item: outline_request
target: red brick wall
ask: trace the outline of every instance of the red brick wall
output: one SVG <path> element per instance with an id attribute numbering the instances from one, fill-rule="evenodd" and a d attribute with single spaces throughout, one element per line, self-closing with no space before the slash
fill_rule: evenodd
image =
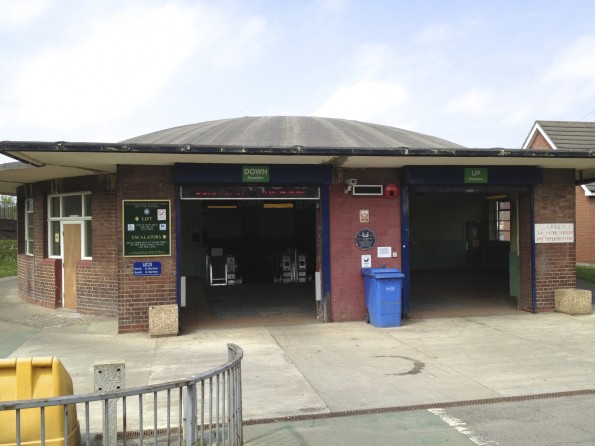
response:
<path id="1" fill-rule="evenodd" d="M 399 183 L 398 171 L 390 169 L 372 169 L 350 170 L 345 169 L 337 174 L 338 182 L 330 186 L 330 227 L 331 249 L 331 294 L 330 303 L 331 321 L 340 321 L 363 320 L 366 312 L 364 287 L 361 272 L 361 254 L 372 254 L 372 267 L 382 267 L 401 268 L 400 249 L 401 242 L 400 225 L 400 198 L 391 199 L 384 197 L 354 196 L 344 193 L 343 178 L 356 178 L 359 184 L 378 184 Z M 372 229 L 376 237 L 376 244 L 371 251 L 360 251 L 355 244 L 355 235 L 358 230 L 364 228 Z M 378 246 L 391 246 L 398 254 L 398 258 L 377 258 L 377 250 Z M 367 209 L 370 213 L 370 223 L 359 223 L 359 209 Z"/>
<path id="2" fill-rule="evenodd" d="M 175 190 L 173 178 L 173 168 L 165 166 L 120 166 L 118 172 L 116 222 L 115 226 L 117 235 L 122 233 L 122 200 L 171 199 L 171 256 L 157 257 L 123 257 L 122 237 L 118 235 L 119 281 L 119 298 L 118 307 L 119 323 L 118 328 L 120 333 L 140 331 L 148 331 L 148 307 L 155 305 L 173 304 L 177 303 L 176 250 L 175 242 L 176 238 L 175 205 Z M 154 277 L 134 277 L 133 272 L 133 265 L 135 261 L 159 261 L 162 265 L 162 275 Z"/>
<path id="3" fill-rule="evenodd" d="M 19 253 L 17 259 L 18 288 L 19 296 L 25 301 L 49 308 L 55 308 L 61 305 L 61 259 L 47 259 L 47 222 L 46 189 L 37 184 L 29 189 L 29 194 L 25 196 L 25 188 L 20 188 L 18 194 L 18 223 L 19 227 L 18 234 L 18 249 Z M 33 198 L 34 214 L 34 256 L 24 254 L 25 246 L 25 223 L 24 202 L 26 198 Z"/>
<path id="4" fill-rule="evenodd" d="M 590 196 L 586 196 L 583 188 L 579 186 L 576 190 L 576 254 L 577 262 L 584 263 L 595 263 L 595 197 Z"/>
<path id="5" fill-rule="evenodd" d="M 551 146 L 548 142 L 542 135 L 539 131 L 537 131 L 533 141 L 532 142 L 529 147 L 529 149 L 534 150 L 553 150 Z"/>
<path id="6" fill-rule="evenodd" d="M 536 275 L 536 312 L 554 311 L 554 290 L 561 288 L 574 288 L 576 284 L 576 254 L 575 243 L 536 243 L 535 248 L 536 261 L 535 265 Z M 535 223 L 575 223 L 575 198 L 574 171 L 567 169 L 549 169 L 544 171 L 544 183 L 535 187 L 534 193 L 535 217 Z"/>
<path id="7" fill-rule="evenodd" d="M 118 311 L 117 301 L 118 297 L 118 275 L 117 271 L 118 259 L 118 235 L 116 231 L 116 194 L 114 190 L 97 190 L 92 193 L 92 210 L 93 214 L 92 227 L 92 234 L 93 251 L 92 260 L 80 260 L 77 265 L 77 311 L 90 314 L 98 314 L 117 317 Z"/>
<path id="8" fill-rule="evenodd" d="M 18 276 L 19 297 L 29 302 L 52 308 L 61 306 L 62 278 L 61 259 L 48 258 L 48 226 L 47 195 L 55 193 L 65 193 L 91 191 L 93 212 L 93 260 L 80 260 L 77 265 L 77 311 L 84 313 L 99 314 L 113 316 L 117 315 L 117 290 L 118 286 L 117 263 L 117 242 L 115 238 L 115 197 L 113 175 L 100 175 L 37 183 L 28 188 L 19 188 Z M 31 197 L 34 199 L 34 256 L 25 255 L 24 224 L 24 200 Z"/>

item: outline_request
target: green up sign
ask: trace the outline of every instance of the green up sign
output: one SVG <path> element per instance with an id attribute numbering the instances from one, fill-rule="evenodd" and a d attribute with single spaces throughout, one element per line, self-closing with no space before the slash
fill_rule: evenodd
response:
<path id="1" fill-rule="evenodd" d="M 464 184 L 488 184 L 488 168 L 480 168 L 474 167 L 472 168 L 464 168 Z"/>
<path id="2" fill-rule="evenodd" d="M 242 167 L 242 182 L 247 183 L 255 183 L 253 182 L 262 183 L 269 183 L 269 166 L 259 165 L 246 165 Z"/>

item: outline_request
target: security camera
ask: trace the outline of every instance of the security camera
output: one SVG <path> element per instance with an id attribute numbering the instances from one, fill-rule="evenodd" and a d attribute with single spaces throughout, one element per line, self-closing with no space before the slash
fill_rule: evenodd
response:
<path id="1" fill-rule="evenodd" d="M 353 178 L 349 178 L 345 180 L 346 185 L 348 185 L 352 186 L 357 184 L 357 179 Z"/>

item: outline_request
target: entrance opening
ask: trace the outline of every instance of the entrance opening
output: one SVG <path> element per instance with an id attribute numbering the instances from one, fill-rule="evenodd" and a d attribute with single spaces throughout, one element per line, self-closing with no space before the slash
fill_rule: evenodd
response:
<path id="1" fill-rule="evenodd" d="M 316 320 L 315 282 L 314 278 L 317 264 L 317 200 L 267 200 L 263 199 L 231 200 L 181 200 L 181 274 L 186 279 L 186 295 L 182 305 L 182 321 L 186 324 L 196 323 L 200 325 L 245 324 L 258 325 L 263 324 L 312 322 Z"/>
<path id="2" fill-rule="evenodd" d="M 409 194 L 410 219 L 411 318 L 484 315 L 499 313 L 511 313 L 517 310 L 520 297 L 519 244 L 518 227 L 518 193 L 513 191 L 444 188 L 412 187 Z"/>

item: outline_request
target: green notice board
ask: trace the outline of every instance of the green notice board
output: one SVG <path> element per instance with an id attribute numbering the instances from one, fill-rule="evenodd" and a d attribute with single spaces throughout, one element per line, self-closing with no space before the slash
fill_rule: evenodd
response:
<path id="1" fill-rule="evenodd" d="M 476 167 L 472 168 L 464 168 L 464 184 L 488 184 L 488 169 L 484 167 Z"/>
<path id="2" fill-rule="evenodd" d="M 123 200 L 123 227 L 123 252 L 125 257 L 160 256 L 171 256 L 170 244 L 171 236 L 171 227 L 170 200 Z"/>

